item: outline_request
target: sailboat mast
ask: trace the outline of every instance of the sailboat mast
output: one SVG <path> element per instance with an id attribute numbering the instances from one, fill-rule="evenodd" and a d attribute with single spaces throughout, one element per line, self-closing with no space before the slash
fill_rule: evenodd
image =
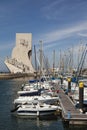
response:
<path id="1" fill-rule="evenodd" d="M 34 48 L 35 60 L 35 69 L 37 73 L 37 66 L 36 55 L 36 48 L 34 44 Z"/>
<path id="2" fill-rule="evenodd" d="M 43 70 L 43 51 L 42 40 L 40 40 L 40 74 L 42 74 Z"/>
<path id="3" fill-rule="evenodd" d="M 53 50 L 53 76 L 55 72 L 55 50 Z"/>

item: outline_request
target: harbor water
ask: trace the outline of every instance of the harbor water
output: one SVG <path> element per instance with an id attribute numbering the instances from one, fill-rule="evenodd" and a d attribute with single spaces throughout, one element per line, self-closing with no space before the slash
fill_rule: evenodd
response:
<path id="1" fill-rule="evenodd" d="M 0 80 L 0 130 L 74 130 L 72 129 L 77 130 L 84 130 L 82 129 L 86 130 L 87 128 L 87 126 L 77 125 L 78 126 L 72 125 L 68 126 L 64 124 L 61 117 L 59 116 L 55 117 L 51 117 L 50 115 L 50 117 L 40 118 L 20 118 L 11 113 L 11 110 L 13 106 L 13 103 L 12 103 L 15 98 L 17 98 L 17 91 L 20 90 L 22 84 L 28 81 L 30 79 L 21 78 L 19 79 L 4 80 Z"/>

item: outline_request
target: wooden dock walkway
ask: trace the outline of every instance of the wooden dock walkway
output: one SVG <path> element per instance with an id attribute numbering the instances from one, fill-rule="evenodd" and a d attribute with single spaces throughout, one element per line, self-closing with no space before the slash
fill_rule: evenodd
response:
<path id="1" fill-rule="evenodd" d="M 59 102 L 62 108 L 62 117 L 64 121 L 70 121 L 68 122 L 72 121 L 71 122 L 73 121 L 73 123 L 77 121 L 82 121 L 83 123 L 83 121 L 87 123 L 86 120 L 87 122 L 87 114 L 83 114 L 82 111 L 81 113 L 79 109 L 75 108 L 75 106 L 73 102 L 68 95 L 66 95 L 62 89 L 61 87 L 59 94 Z"/>

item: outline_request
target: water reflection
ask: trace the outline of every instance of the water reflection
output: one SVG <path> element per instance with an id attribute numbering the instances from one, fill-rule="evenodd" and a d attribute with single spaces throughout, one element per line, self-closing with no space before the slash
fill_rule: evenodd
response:
<path id="1" fill-rule="evenodd" d="M 50 116 L 46 116 L 38 118 L 40 117 L 22 117 L 24 116 L 21 117 L 17 116 L 19 117 L 12 115 L 12 120 L 16 120 L 12 122 L 16 122 L 17 123 L 17 127 L 21 127 L 22 124 L 24 128 L 24 124 L 26 128 L 27 127 L 32 128 L 32 130 L 35 129 L 35 128 L 40 130 L 41 128 L 41 130 L 44 129 L 51 129 L 52 130 L 53 128 L 53 127 L 58 129 L 59 126 L 57 125 L 57 121 L 59 125 L 60 123 L 61 130 L 63 130 L 63 127 L 62 126 L 60 117 Z"/>
<path id="2" fill-rule="evenodd" d="M 64 129 L 65 130 L 87 130 L 87 123 L 85 122 L 72 122 L 72 124 L 68 124 L 68 122 L 64 122 L 63 120 L 63 124 L 62 122 Z"/>

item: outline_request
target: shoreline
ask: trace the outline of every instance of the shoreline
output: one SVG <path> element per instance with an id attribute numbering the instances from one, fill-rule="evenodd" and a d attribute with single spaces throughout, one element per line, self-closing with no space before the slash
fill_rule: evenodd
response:
<path id="1" fill-rule="evenodd" d="M 0 80 L 4 79 L 2 80 L 7 79 L 12 79 L 16 78 L 29 77 L 34 77 L 36 75 L 33 73 L 0 73 Z"/>

